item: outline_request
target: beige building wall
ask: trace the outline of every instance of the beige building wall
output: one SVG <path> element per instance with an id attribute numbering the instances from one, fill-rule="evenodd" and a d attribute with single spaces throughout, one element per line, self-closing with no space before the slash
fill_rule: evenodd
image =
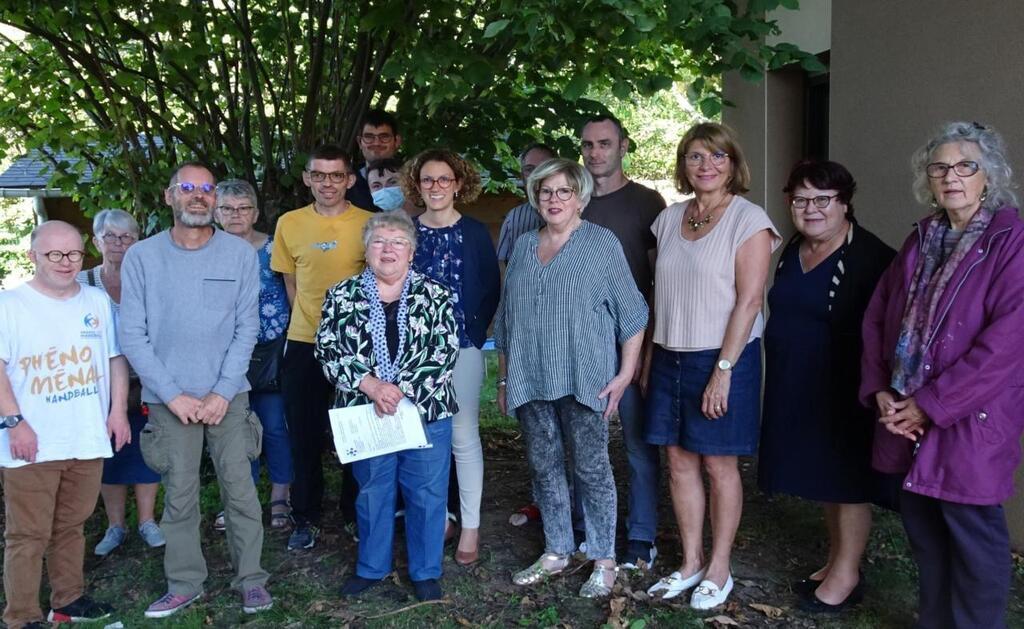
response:
<path id="1" fill-rule="evenodd" d="M 846 165 L 859 182 L 855 201 L 860 222 L 896 248 L 910 232 L 912 223 L 929 210 L 913 201 L 909 161 L 912 154 L 942 122 L 958 119 L 972 120 L 995 126 L 1005 137 L 1018 184 L 1024 181 L 1024 49 L 1019 40 L 1024 28 L 1024 10 L 1018 2 L 965 3 L 961 0 L 861 0 L 830 3 L 830 158 Z M 737 77 L 727 77 L 724 83 L 726 97 L 738 106 L 724 113 L 723 120 L 737 129 L 746 149 L 755 155 L 753 200 L 765 203 L 774 221 L 783 221 L 784 211 L 776 192 L 781 188 L 780 173 L 794 161 L 800 148 L 801 119 L 792 108 L 801 102 L 796 83 L 773 73 L 762 84 L 745 84 Z M 1017 496 L 1007 504 L 1007 515 L 1016 549 L 1024 549 L 1024 467 L 1017 472 Z M 784 22 L 792 29 L 814 28 L 826 13 L 817 6 L 812 19 L 791 19 Z M 800 43 L 800 32 L 783 33 L 781 39 Z M 1024 343 L 1024 330 L 1015 342 Z"/>

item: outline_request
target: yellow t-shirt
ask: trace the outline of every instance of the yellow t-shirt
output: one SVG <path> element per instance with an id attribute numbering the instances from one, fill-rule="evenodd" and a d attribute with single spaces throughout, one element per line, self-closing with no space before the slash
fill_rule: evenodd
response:
<path id="1" fill-rule="evenodd" d="M 271 255 L 271 268 L 276 271 L 295 275 L 296 293 L 287 339 L 313 344 L 321 315 L 322 304 L 326 291 L 340 281 L 362 272 L 365 262 L 362 238 L 363 227 L 372 214 L 351 204 L 341 215 L 330 217 L 317 214 L 312 204 L 283 214 L 278 220 Z"/>

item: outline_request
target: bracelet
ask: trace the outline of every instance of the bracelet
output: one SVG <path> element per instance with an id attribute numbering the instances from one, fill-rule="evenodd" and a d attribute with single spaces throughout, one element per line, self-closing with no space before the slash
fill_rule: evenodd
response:
<path id="1" fill-rule="evenodd" d="M 496 383 L 496 387 L 502 387 L 506 386 L 507 382 L 507 378 L 502 377 L 504 378 L 501 378 L 497 379 Z"/>

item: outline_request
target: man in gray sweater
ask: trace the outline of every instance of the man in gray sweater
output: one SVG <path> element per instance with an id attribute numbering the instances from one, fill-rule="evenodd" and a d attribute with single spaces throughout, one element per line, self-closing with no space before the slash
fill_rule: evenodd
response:
<path id="1" fill-rule="evenodd" d="M 143 400 L 149 407 L 148 423 L 141 434 L 141 448 L 147 464 L 161 475 L 165 488 L 165 504 L 161 527 L 167 539 L 164 564 L 169 591 L 146 610 L 146 618 L 168 617 L 200 598 L 207 571 L 200 544 L 199 475 L 204 439 L 215 466 L 225 508 L 228 544 L 236 574 L 230 585 L 242 592 L 243 611 L 253 613 L 272 607 L 272 598 L 264 586 L 269 575 L 260 567 L 263 533 L 260 506 L 251 474 L 250 461 L 259 455 L 261 424 L 249 408 L 246 373 L 259 328 L 258 313 L 259 274 L 256 252 L 246 241 L 212 227 L 216 182 L 208 167 L 190 162 L 177 168 L 164 195 L 174 214 L 174 226 L 131 247 L 122 264 L 122 296 L 119 331 L 122 350 L 141 378 Z"/>

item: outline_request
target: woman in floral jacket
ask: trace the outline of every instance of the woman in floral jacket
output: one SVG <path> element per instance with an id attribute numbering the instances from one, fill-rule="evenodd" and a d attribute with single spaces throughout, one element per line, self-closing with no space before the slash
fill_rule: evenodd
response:
<path id="1" fill-rule="evenodd" d="M 378 415 L 394 414 L 402 397 L 414 402 L 424 420 L 430 448 L 405 450 L 352 463 L 359 488 L 356 505 L 359 536 L 357 569 L 342 588 L 342 596 L 354 596 L 380 582 L 392 569 L 392 546 L 397 488 L 401 487 L 405 504 L 406 534 L 410 577 L 419 600 L 441 599 L 442 593 L 438 581 L 441 571 L 451 447 L 451 418 L 457 410 L 452 373 L 459 349 L 459 338 L 450 293 L 445 287 L 410 269 L 416 245 L 416 230 L 407 215 L 400 211 L 376 214 L 365 225 L 363 234 L 367 264 L 365 272 L 339 283 L 327 292 L 316 340 L 315 356 L 323 365 L 326 377 L 336 386 L 336 408 L 373 403 Z"/>

